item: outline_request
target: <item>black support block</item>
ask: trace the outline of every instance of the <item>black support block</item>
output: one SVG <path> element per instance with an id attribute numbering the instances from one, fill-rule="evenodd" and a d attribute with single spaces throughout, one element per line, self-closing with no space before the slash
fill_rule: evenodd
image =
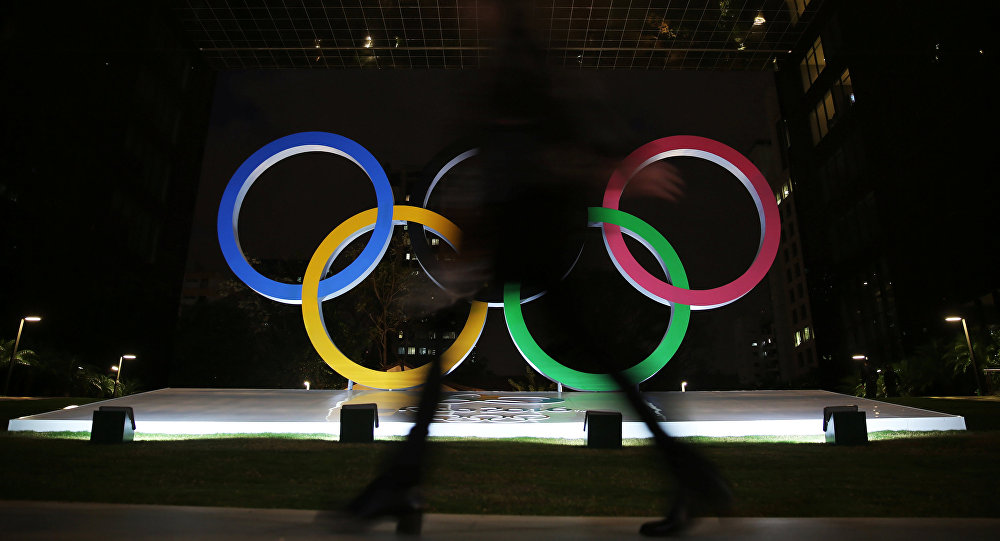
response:
<path id="1" fill-rule="evenodd" d="M 133 441 L 135 428 L 134 412 L 131 407 L 100 406 L 98 410 L 93 412 L 93 417 L 90 442 L 95 443 L 119 443 Z"/>
<path id="2" fill-rule="evenodd" d="M 349 404 L 341 406 L 340 421 L 340 442 L 367 443 L 374 441 L 374 427 L 378 426 L 377 404 L 373 403 Z"/>
<path id="3" fill-rule="evenodd" d="M 585 415 L 584 428 L 587 433 L 587 448 L 620 448 L 622 444 L 622 414 L 617 411 L 588 410 Z"/>

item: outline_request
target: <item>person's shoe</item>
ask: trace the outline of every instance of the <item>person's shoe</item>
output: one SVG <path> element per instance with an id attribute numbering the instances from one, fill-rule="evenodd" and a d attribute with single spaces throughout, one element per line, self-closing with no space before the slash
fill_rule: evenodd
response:
<path id="1" fill-rule="evenodd" d="M 640 528 L 640 534 L 644 536 L 653 537 L 665 537 L 677 535 L 687 529 L 691 524 L 693 518 L 690 511 L 689 498 L 685 493 L 678 496 L 666 518 L 656 521 L 644 523 Z"/>
<path id="2" fill-rule="evenodd" d="M 646 523 L 640 527 L 640 534 L 651 537 L 666 537 L 678 535 L 690 527 L 698 516 L 727 516 L 731 514 L 734 500 L 733 494 L 729 485 L 714 469 L 708 470 L 700 483 L 694 487 L 682 489 L 676 498 L 666 518 Z"/>
<path id="3" fill-rule="evenodd" d="M 372 522 L 385 518 L 391 518 L 397 521 L 396 530 L 398 534 L 412 535 L 419 535 L 422 527 L 422 517 L 424 509 L 424 504 L 417 487 L 404 487 L 388 482 L 384 479 L 378 479 L 371 484 L 356 498 L 346 508 L 347 512 L 357 520 L 368 522 Z"/>

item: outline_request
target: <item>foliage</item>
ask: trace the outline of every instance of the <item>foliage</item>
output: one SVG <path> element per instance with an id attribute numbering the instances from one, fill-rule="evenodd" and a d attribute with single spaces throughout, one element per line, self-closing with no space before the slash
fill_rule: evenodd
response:
<path id="1" fill-rule="evenodd" d="M 987 331 L 984 336 L 973 336 L 971 340 L 973 348 L 973 353 L 975 360 L 975 367 L 966 342 L 963 335 L 958 337 L 953 341 L 949 355 L 954 374 L 958 376 L 972 373 L 977 366 L 980 371 L 987 368 L 1000 368 L 1000 328 L 992 328 Z"/>
<path id="2" fill-rule="evenodd" d="M 323 363 L 313 349 L 304 331 L 300 307 L 280 303 L 264 298 L 233 278 L 222 286 L 222 297 L 185 308 L 180 316 L 175 341 L 175 356 L 170 375 L 170 386 L 201 386 L 235 388 L 301 388 L 307 379 L 313 388 L 341 388 L 346 383 Z"/>
<path id="3" fill-rule="evenodd" d="M 975 375 L 964 334 L 958 333 L 950 341 L 932 337 L 892 367 L 898 378 L 899 393 L 903 396 L 916 396 L 932 394 L 974 394 L 976 387 Z M 989 329 L 983 340 L 972 334 L 973 351 L 979 370 L 1000 367 L 1000 329 Z"/>
<path id="4" fill-rule="evenodd" d="M 414 273 L 411 267 L 405 263 L 404 255 L 406 251 L 401 241 L 394 239 L 378 266 L 360 286 L 363 294 L 356 296 L 355 311 L 359 314 L 366 314 L 369 325 L 367 336 L 369 341 L 374 347 L 378 369 L 385 371 L 402 363 L 390 345 L 390 336 L 399 332 L 407 319 L 404 309 L 404 302 L 414 280 Z"/>
<path id="5" fill-rule="evenodd" d="M 920 346 L 893 366 L 899 377 L 899 393 L 904 396 L 916 396 L 926 394 L 941 387 L 941 383 L 950 377 L 946 359 L 951 348 L 951 344 L 936 338 L 932 338 Z"/>
<path id="6" fill-rule="evenodd" d="M 176 338 L 174 364 L 171 371 L 171 386 L 183 386 L 301 388 L 306 380 L 316 389 L 346 387 L 346 380 L 331 369 L 316 353 L 304 329 L 300 307 L 272 301 L 250 290 L 235 278 L 222 285 L 219 297 L 183 309 Z M 340 352 L 360 365 L 377 370 L 387 370 L 402 364 L 397 349 L 399 333 L 411 336 L 436 329 L 440 317 L 451 319 L 455 310 L 438 313 L 441 295 L 430 304 L 422 298 L 433 299 L 436 292 L 427 295 L 415 278 L 420 274 L 414 262 L 406 258 L 407 238 L 394 237 L 381 261 L 364 280 L 340 296 L 323 302 L 321 307 L 328 336 Z M 262 274 L 287 283 L 301 282 L 301 268 L 294 271 L 285 263 L 250 260 Z M 364 235 L 346 247 L 331 264 L 325 276 L 333 275 L 356 258 L 364 247 Z"/>
<path id="7" fill-rule="evenodd" d="M 15 366 L 35 366 L 38 362 L 38 355 L 34 350 L 19 348 L 14 355 L 14 359 Z M 6 340 L 0 339 L 0 365 L 5 371 L 11 359 L 11 354 L 15 344 L 15 340 Z"/>
<path id="8" fill-rule="evenodd" d="M 121 378 L 117 385 L 117 392 L 115 392 L 115 377 L 110 375 L 91 365 L 83 365 L 78 367 L 74 375 L 75 387 L 79 394 L 90 397 L 105 398 L 111 398 L 119 396 L 124 396 L 138 392 L 141 388 L 141 384 L 138 380 L 126 376 Z"/>
<path id="9" fill-rule="evenodd" d="M 114 386 L 114 377 L 101 369 L 80 360 L 72 354 L 62 351 L 44 350 L 40 352 L 19 348 L 15 356 L 15 371 L 11 382 L 12 394 L 39 396 L 75 395 L 98 398 L 111 398 Z M 120 395 L 131 394 L 141 390 L 141 382 L 134 378 L 126 376 L 120 380 L 118 387 Z M 6 371 L 13 341 L 1 341 L 0 352 L 4 361 L 0 370 Z"/>
<path id="10" fill-rule="evenodd" d="M 115 386 L 115 379 L 108 375 L 95 370 L 92 366 L 88 366 L 80 370 L 78 377 L 89 391 L 88 395 L 102 397 L 111 397 Z"/>
<path id="11" fill-rule="evenodd" d="M 547 380 L 537 381 L 536 372 L 528 366 L 525 366 L 525 373 L 524 380 L 517 380 L 509 377 L 508 382 L 514 391 L 526 391 L 530 392 L 551 391 L 557 390 L 556 384 Z"/>

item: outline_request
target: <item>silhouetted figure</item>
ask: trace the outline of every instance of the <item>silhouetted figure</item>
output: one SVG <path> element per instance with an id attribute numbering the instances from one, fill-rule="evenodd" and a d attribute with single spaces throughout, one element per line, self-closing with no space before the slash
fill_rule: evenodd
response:
<path id="1" fill-rule="evenodd" d="M 470 221 L 461 224 L 464 238 L 453 282 L 458 290 L 482 296 L 482 284 L 495 293 L 504 283 L 520 283 L 524 289 L 545 289 L 550 312 L 557 310 L 562 317 L 548 317 L 555 331 L 584 343 L 582 364 L 610 371 L 634 409 L 653 434 L 655 442 L 677 480 L 678 494 L 663 520 L 642 525 L 641 534 L 655 536 L 673 535 L 686 527 L 696 512 L 729 508 L 732 496 L 727 484 L 710 463 L 687 446 L 663 432 L 656 416 L 634 385 L 607 363 L 616 353 L 586 330 L 596 318 L 582 300 L 583 292 L 568 290 L 562 279 L 580 249 L 587 224 L 587 194 L 590 186 L 606 183 L 615 164 L 630 148 L 623 134 L 608 133 L 608 125 L 583 125 L 567 106 L 567 100 L 554 94 L 541 50 L 531 41 L 522 4 L 499 2 L 493 14 L 500 33 L 496 61 L 486 93 L 488 116 L 480 130 L 480 170 L 468 189 L 482 192 L 472 199 L 484 202 Z M 419 533 L 422 504 L 418 494 L 428 432 L 440 395 L 440 360 L 435 358 L 430 377 L 423 388 L 415 425 L 383 474 L 349 505 L 349 511 L 362 518 L 398 517 L 400 533 Z M 655 164 L 645 168 L 630 184 L 636 192 L 672 200 L 680 198 L 682 182 L 674 168 Z"/>

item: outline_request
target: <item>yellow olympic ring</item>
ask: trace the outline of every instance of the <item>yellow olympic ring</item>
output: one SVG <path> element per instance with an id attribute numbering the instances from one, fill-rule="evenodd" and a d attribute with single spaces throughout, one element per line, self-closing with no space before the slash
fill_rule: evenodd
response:
<path id="1" fill-rule="evenodd" d="M 354 362 L 339 351 L 329 336 L 323 318 L 318 291 L 320 280 L 327 271 L 331 262 L 342 247 L 359 233 L 371 229 L 376 221 L 378 209 L 374 208 L 362 212 L 346 220 L 332 231 L 320 244 L 309 262 L 302 283 L 302 311 L 305 328 L 314 347 L 324 361 L 338 373 L 353 381 L 370 387 L 389 390 L 407 389 L 421 385 L 425 382 L 430 370 L 430 364 L 411 370 L 396 372 L 382 372 L 364 367 Z M 470 353 L 481 335 L 485 323 L 488 305 L 474 300 L 471 304 L 470 313 L 465 325 L 453 344 L 441 354 L 441 374 L 447 374 L 459 365 Z M 394 205 L 393 210 L 393 224 L 399 225 L 407 221 L 417 222 L 424 225 L 442 237 L 448 243 L 457 249 L 461 239 L 461 232 L 454 223 L 437 213 L 420 207 Z"/>

